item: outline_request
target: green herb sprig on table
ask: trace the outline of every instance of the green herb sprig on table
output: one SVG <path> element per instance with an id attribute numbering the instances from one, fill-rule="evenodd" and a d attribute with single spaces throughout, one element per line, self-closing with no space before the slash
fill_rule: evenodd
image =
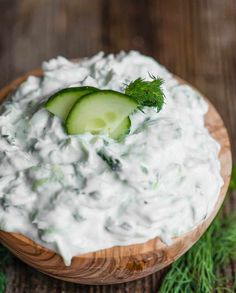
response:
<path id="1" fill-rule="evenodd" d="M 222 279 L 217 274 L 217 268 L 221 265 L 227 265 L 232 257 L 235 261 L 236 259 L 235 255 L 236 247 L 236 217 L 232 218 L 233 217 L 230 215 L 224 218 L 220 217 L 214 220 L 214 221 L 208 230 L 196 244 L 183 256 L 173 264 L 162 282 L 162 284 L 159 293 L 210 293 L 213 289 L 218 288 L 218 292 L 224 292 L 222 286 Z M 236 288 L 233 288 L 236 284 L 234 284 L 231 291 L 228 287 L 227 292 L 233 293 Z M 232 282 L 234 280 L 227 280 Z"/>
<path id="2" fill-rule="evenodd" d="M 230 191 L 231 190 L 236 190 L 236 165 L 233 165 L 232 170 L 231 178 L 229 186 Z"/>
<path id="3" fill-rule="evenodd" d="M 150 75 L 150 76 L 152 80 L 150 81 L 145 81 L 144 79 L 140 78 L 136 79 L 126 86 L 125 90 L 125 94 L 131 97 L 135 100 L 137 101 L 140 106 L 154 107 L 159 111 L 161 110 L 164 103 L 165 96 L 163 91 L 161 87 L 164 83 L 163 79 Z"/>
<path id="4" fill-rule="evenodd" d="M 231 280 L 225 280 L 225 277 L 219 276 L 217 272 L 220 266 L 228 264 L 232 258 L 232 260 L 236 261 L 236 214 L 231 214 L 224 216 L 220 213 L 199 241 L 183 256 L 171 265 L 170 269 L 163 280 L 159 293 L 208 293 L 213 292 L 213 288 L 217 293 L 227 292 L 232 293 L 236 292 L 236 275 Z M 236 190 L 236 172 L 232 172 L 230 185 L 230 189 Z M 227 282 L 231 282 L 231 288 L 223 286 Z M 236 166 L 234 166 L 233 170 L 236 170 Z"/>
<path id="5" fill-rule="evenodd" d="M 6 283 L 6 277 L 4 273 L 4 269 L 10 257 L 10 254 L 7 249 L 0 245 L 0 293 L 3 293 L 5 289 Z"/>

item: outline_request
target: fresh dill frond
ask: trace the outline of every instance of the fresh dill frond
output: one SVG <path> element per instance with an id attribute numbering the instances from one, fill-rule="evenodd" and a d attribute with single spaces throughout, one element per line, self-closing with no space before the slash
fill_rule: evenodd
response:
<path id="1" fill-rule="evenodd" d="M 217 279 L 216 284 L 214 290 L 215 293 L 235 293 L 236 291 L 236 274 L 232 276 L 217 276 Z M 232 284 L 229 288 L 228 284 Z"/>
<path id="2" fill-rule="evenodd" d="M 185 258 L 183 256 L 172 264 L 170 269 L 162 282 L 161 288 L 160 288 L 158 292 L 161 293 L 195 293 L 195 292 L 192 287 L 192 279 L 190 271 L 188 266 L 186 266 Z"/>
<path id="3" fill-rule="evenodd" d="M 0 293 L 3 293 L 5 289 L 6 283 L 6 279 L 5 275 L 1 270 L 0 272 Z"/>
<path id="4" fill-rule="evenodd" d="M 6 277 L 3 270 L 4 270 L 6 264 L 10 257 L 10 255 L 7 249 L 0 245 L 0 293 L 3 293 L 5 289 L 6 283 Z"/>
<path id="5" fill-rule="evenodd" d="M 165 96 L 163 91 L 161 87 L 164 83 L 163 79 L 150 75 L 150 76 L 152 80 L 150 81 L 145 81 L 144 79 L 140 78 L 137 79 L 131 82 L 126 86 L 125 90 L 125 94 L 131 97 L 137 101 L 140 106 L 141 107 L 145 106 L 150 107 L 154 107 L 159 111 L 161 110 L 164 103 Z"/>
<path id="6" fill-rule="evenodd" d="M 212 292 L 213 287 L 215 279 L 213 267 L 212 249 L 212 245 L 211 241 L 212 235 L 214 228 L 214 226 L 209 228 L 207 232 L 202 237 L 189 251 L 172 265 L 169 271 L 163 281 L 159 293 L 195 293 Z"/>
<path id="7" fill-rule="evenodd" d="M 197 243 L 183 256 L 173 264 L 162 282 L 162 284 L 159 293 L 182 293 L 187 292 L 191 293 L 195 292 L 199 293 L 212 292 L 212 290 L 217 288 L 217 292 L 225 292 L 233 293 L 235 289 L 227 288 L 227 292 L 221 279 L 217 274 L 217 269 L 220 265 L 229 263 L 230 259 L 236 260 L 236 215 L 228 215 L 223 218 L 223 216 L 218 216 L 207 231 Z M 232 286 L 235 287 L 236 283 Z"/>
<path id="8" fill-rule="evenodd" d="M 220 265 L 225 265 L 230 261 L 228 260 L 232 259 L 236 260 L 236 215 L 231 215 L 224 217 L 222 215 L 221 223 L 220 227 L 216 230 L 214 234 L 213 249 L 214 253 L 213 258 L 214 256 L 214 262 Z"/>
<path id="9" fill-rule="evenodd" d="M 236 289 L 236 275 L 231 280 L 222 278 L 217 271 L 221 265 L 227 265 L 231 260 L 236 261 L 236 217 L 235 213 L 224 216 L 220 213 L 202 237 L 188 252 L 175 262 L 171 266 L 163 281 L 159 292 L 162 293 L 209 293 L 213 291 L 218 293 L 225 292 L 234 293 Z M 230 187 L 231 190 L 236 190 L 236 167 L 234 164 L 231 178 Z M 228 283 L 233 285 L 230 287 L 225 285 Z"/>
<path id="10" fill-rule="evenodd" d="M 229 185 L 229 189 L 234 190 L 236 189 L 236 165 L 233 165 L 232 170 L 230 183 Z"/>
<path id="11" fill-rule="evenodd" d="M 212 255 L 213 254 L 212 245 L 212 239 L 216 224 L 214 223 L 202 237 L 193 247 L 186 256 L 186 263 L 188 267 L 192 277 L 192 287 L 194 287 L 194 292 L 212 292 L 214 286 L 215 280 L 214 267 L 214 263 Z"/>

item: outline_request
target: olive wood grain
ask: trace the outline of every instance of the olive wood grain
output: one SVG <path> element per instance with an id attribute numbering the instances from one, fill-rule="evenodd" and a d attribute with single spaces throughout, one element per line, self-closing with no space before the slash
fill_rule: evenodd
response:
<path id="1" fill-rule="evenodd" d="M 20 234 L 0 231 L 0 241 L 4 245 L 15 255 L 23 261 L 33 267 L 46 274 L 56 278 L 76 283 L 89 284 L 109 284 L 125 282 L 137 279 L 148 275 L 162 269 L 174 261 L 187 251 L 200 237 L 205 231 L 216 215 L 225 197 L 227 190 L 230 178 L 232 163 L 230 145 L 228 134 L 221 117 L 211 103 L 206 99 L 209 104 L 209 108 L 208 112 L 205 116 L 205 124 L 211 134 L 218 142 L 221 146 L 219 157 L 221 165 L 221 174 L 224 180 L 224 185 L 223 185 L 214 209 L 208 218 L 191 231 L 173 239 L 173 243 L 170 246 L 164 245 L 158 237 L 142 244 L 114 247 L 74 257 L 70 267 L 65 266 L 62 259 L 59 255 L 52 251 L 35 243 L 28 238 Z M 4 100 L 10 93 L 16 89 L 18 85 L 22 82 L 30 75 L 35 75 L 40 76 L 42 73 L 40 69 L 36 69 L 19 78 L 3 88 L 0 92 L 0 101 Z M 187 83 L 178 78 L 180 83 Z"/>

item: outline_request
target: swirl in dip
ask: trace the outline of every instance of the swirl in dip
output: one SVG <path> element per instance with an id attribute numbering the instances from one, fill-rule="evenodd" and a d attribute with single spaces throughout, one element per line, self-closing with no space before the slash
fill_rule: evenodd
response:
<path id="1" fill-rule="evenodd" d="M 65 264 L 69 265 L 73 256 L 114 246 L 141 243 L 158 236 L 168 245 L 173 237 L 190 230 L 206 218 L 213 208 L 223 182 L 220 173 L 220 164 L 218 160 L 219 145 L 209 134 L 204 125 L 204 115 L 207 111 L 208 107 L 202 96 L 189 86 L 179 84 L 173 75 L 151 58 L 142 55 L 137 52 L 121 53 L 116 56 L 100 53 L 91 58 L 81 60 L 78 64 L 61 57 L 43 63 L 43 77 L 30 77 L 1 105 L 0 128 L 0 158 L 1 162 L 0 177 L 0 230 L 22 233 L 44 246 L 57 252 L 63 257 Z M 43 108 L 43 104 L 51 94 L 62 88 L 87 85 L 105 89 L 112 89 L 122 92 L 125 84 L 139 77 L 149 79 L 149 73 L 164 79 L 165 104 L 159 113 L 153 108 L 144 108 L 144 113 L 137 111 L 131 115 L 131 131 L 122 142 L 117 142 L 104 135 L 93 135 L 89 133 L 71 136 L 66 134 L 61 120 Z M 110 165 L 100 157 L 101 153 L 109 159 Z M 111 167 L 112 162 L 118 164 L 119 168 Z"/>

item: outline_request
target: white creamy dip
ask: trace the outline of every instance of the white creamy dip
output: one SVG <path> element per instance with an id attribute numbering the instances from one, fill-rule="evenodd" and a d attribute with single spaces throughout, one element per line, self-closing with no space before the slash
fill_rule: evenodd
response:
<path id="1" fill-rule="evenodd" d="M 170 243 L 172 237 L 190 230 L 206 218 L 212 210 L 217 199 L 223 182 L 220 173 L 220 164 L 218 160 L 219 145 L 209 134 L 204 125 L 204 115 L 207 111 L 208 107 L 202 96 L 188 85 L 179 85 L 173 75 L 151 58 L 132 51 L 127 54 L 123 53 L 105 56 L 101 53 L 77 63 L 73 63 L 62 57 L 45 62 L 42 66 L 44 73 L 42 78 L 31 76 L 15 91 L 1 107 L 0 126 L 0 229 L 24 234 L 44 246 L 57 252 L 63 257 L 65 264 L 69 265 L 73 256 L 114 246 L 141 243 L 158 236 L 166 243 Z M 89 134 L 68 136 L 65 132 L 62 121 L 45 110 L 42 105 L 52 93 L 65 87 L 87 85 L 105 89 L 112 89 L 123 92 L 124 84 L 139 77 L 149 79 L 149 73 L 164 79 L 165 105 L 158 114 L 154 108 L 144 108 L 144 113 L 138 111 L 131 116 L 131 132 L 124 141 L 119 143 L 103 135 L 93 135 Z M 114 170 L 99 156 L 98 151 L 112 159 L 119 167 Z"/>

